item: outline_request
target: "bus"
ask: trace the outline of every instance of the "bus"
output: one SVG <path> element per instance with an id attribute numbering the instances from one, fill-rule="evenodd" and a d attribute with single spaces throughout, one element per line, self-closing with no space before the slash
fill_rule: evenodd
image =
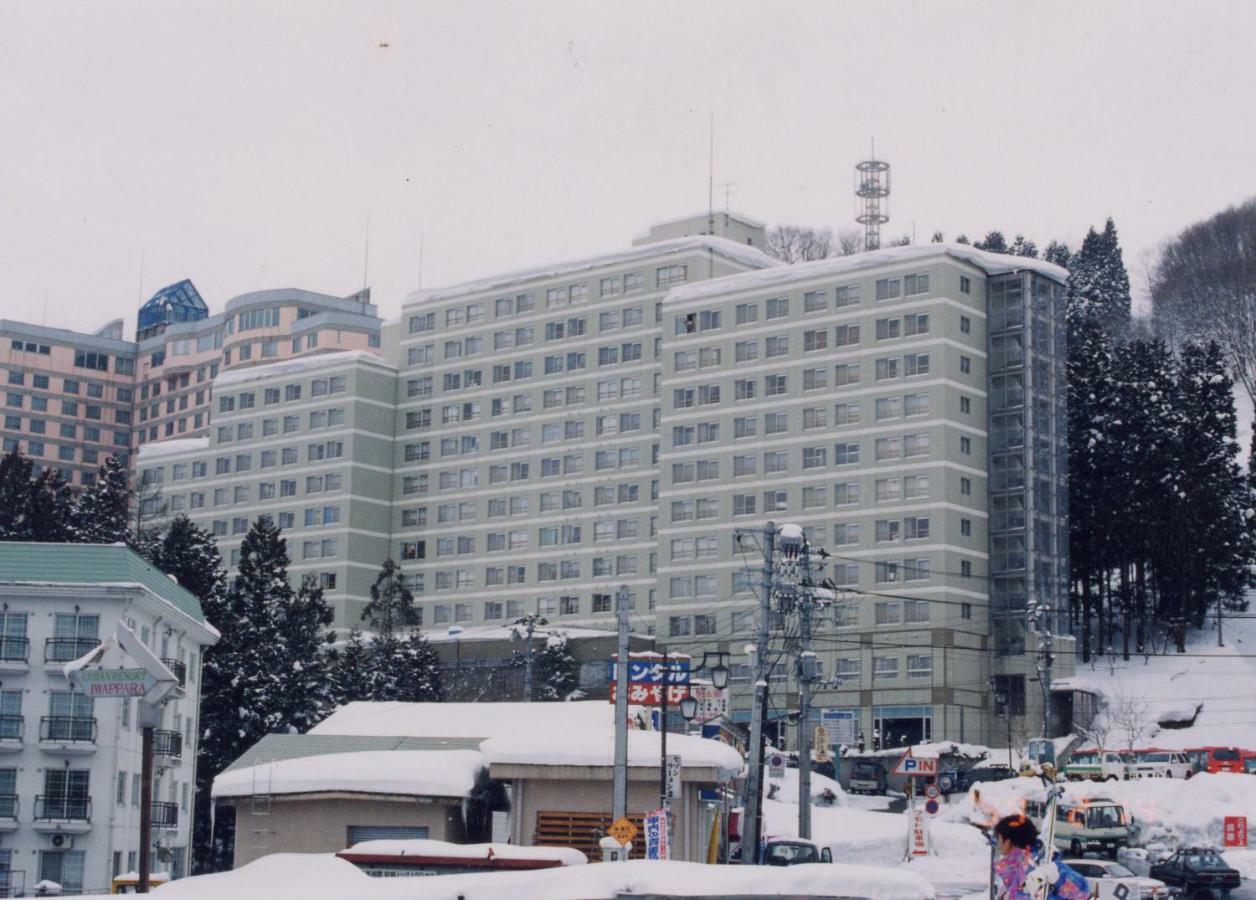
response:
<path id="1" fill-rule="evenodd" d="M 1244 769 L 1243 762 L 1243 750 L 1235 747 L 1205 747 L 1186 750 L 1196 772 L 1220 773 L 1225 772 L 1242 773 Z"/>

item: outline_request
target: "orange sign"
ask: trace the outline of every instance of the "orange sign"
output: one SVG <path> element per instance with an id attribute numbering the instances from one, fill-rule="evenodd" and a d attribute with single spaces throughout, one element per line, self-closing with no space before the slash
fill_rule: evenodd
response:
<path id="1" fill-rule="evenodd" d="M 612 837 L 619 842 L 621 846 L 626 846 L 634 840 L 638 833 L 638 828 L 626 817 L 621 817 L 608 828 L 608 835 Z"/>

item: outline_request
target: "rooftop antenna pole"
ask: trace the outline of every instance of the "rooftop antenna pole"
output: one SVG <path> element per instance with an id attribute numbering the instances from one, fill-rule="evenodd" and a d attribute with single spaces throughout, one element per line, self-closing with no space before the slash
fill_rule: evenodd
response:
<path id="1" fill-rule="evenodd" d="M 371 221 L 371 215 L 369 211 L 367 212 L 364 245 L 363 280 L 363 291 L 368 287 L 369 257 L 370 229 Z"/>
<path id="2" fill-rule="evenodd" d="M 875 158 L 875 139 L 871 145 L 872 157 L 856 164 L 856 195 L 862 202 L 860 213 L 856 217 L 856 221 L 864 227 L 864 251 L 872 251 L 880 248 L 880 227 L 889 221 L 888 210 L 888 197 L 890 193 L 890 164 Z"/>
<path id="3" fill-rule="evenodd" d="M 714 227 L 713 198 L 714 141 L 714 113 L 712 109 L 710 113 L 709 138 L 709 160 L 708 183 L 708 233 L 714 235 Z"/>

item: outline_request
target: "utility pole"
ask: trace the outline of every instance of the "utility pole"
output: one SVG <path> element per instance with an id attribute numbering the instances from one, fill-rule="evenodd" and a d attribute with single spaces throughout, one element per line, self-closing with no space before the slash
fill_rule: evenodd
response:
<path id="1" fill-rule="evenodd" d="M 804 539 L 800 554 L 800 590 L 798 599 L 800 624 L 800 653 L 798 661 L 797 674 L 799 685 L 799 722 L 798 726 L 799 778 L 799 837 L 809 840 L 811 836 L 811 799 L 810 789 L 812 732 L 810 726 L 811 690 L 816 673 L 815 656 L 811 648 L 814 595 L 810 571 L 810 547 Z"/>
<path id="2" fill-rule="evenodd" d="M 627 723 L 628 709 L 629 631 L 629 591 L 627 585 L 620 585 L 616 595 L 616 607 L 618 639 L 616 667 L 615 734 L 615 763 L 613 783 L 612 823 L 627 815 L 628 731 Z"/>
<path id="3" fill-rule="evenodd" d="M 150 850 L 152 835 L 152 787 L 154 756 L 154 729 L 156 721 L 160 719 L 160 710 L 142 700 L 138 704 L 137 720 L 141 728 L 142 742 L 140 816 L 139 879 L 136 893 L 147 894 L 150 888 Z"/>
<path id="4" fill-rule="evenodd" d="M 664 810 L 666 818 L 666 823 L 670 838 L 672 813 L 671 799 L 669 795 L 667 756 L 668 716 L 668 697 L 671 681 L 669 656 L 665 648 L 662 660 L 662 676 L 660 718 L 660 808 Z M 668 852 L 670 856 L 671 849 L 669 840 Z"/>
<path id="5" fill-rule="evenodd" d="M 755 693 L 750 732 L 750 757 L 747 799 L 744 807 L 746 815 L 741 827 L 741 863 L 748 865 L 758 864 L 758 852 L 763 786 L 763 727 L 768 695 L 767 664 L 771 607 L 774 585 L 775 524 L 769 520 L 763 532 L 763 554 L 756 667 Z"/>
<path id="6" fill-rule="evenodd" d="M 543 626 L 548 624 L 548 620 L 541 616 L 534 614 L 530 614 L 517 620 L 514 624 L 526 626 L 526 639 L 527 645 L 525 663 L 524 702 L 532 702 L 534 698 L 533 684 L 534 664 L 534 645 L 533 641 L 535 629 L 539 625 Z"/>

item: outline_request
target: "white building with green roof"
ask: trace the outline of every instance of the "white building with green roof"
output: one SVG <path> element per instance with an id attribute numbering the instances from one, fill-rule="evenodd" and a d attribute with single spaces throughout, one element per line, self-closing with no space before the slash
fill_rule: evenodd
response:
<path id="1" fill-rule="evenodd" d="M 0 895 L 11 897 L 45 879 L 61 884 L 67 892 L 108 892 L 113 876 L 136 869 L 139 847 L 141 744 L 136 704 L 126 699 L 93 699 L 71 689 L 63 673 L 64 664 L 87 653 L 125 622 L 184 682 L 183 696 L 167 702 L 155 737 L 156 757 L 153 797 L 154 870 L 186 875 L 193 812 L 201 656 L 219 635 L 207 622 L 198 599 L 126 546 L 13 542 L 0 544 Z"/>

